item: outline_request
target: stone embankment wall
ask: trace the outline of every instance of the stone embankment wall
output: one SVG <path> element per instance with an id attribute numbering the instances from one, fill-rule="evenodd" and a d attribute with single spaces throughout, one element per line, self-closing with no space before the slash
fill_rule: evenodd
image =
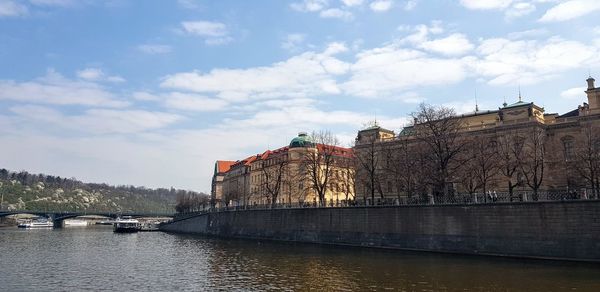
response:
<path id="1" fill-rule="evenodd" d="M 516 203 L 472 205 L 375 207 L 292 209 L 229 211 L 210 213 L 175 221 L 161 227 L 164 232 L 191 233 L 226 237 L 263 239 L 401 249 L 472 254 L 596 261 L 600 262 L 600 201 L 571 201 L 567 202 Z"/>

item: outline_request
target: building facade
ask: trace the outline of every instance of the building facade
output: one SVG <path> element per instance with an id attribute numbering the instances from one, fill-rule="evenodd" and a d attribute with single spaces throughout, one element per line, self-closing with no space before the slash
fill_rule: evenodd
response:
<path id="1" fill-rule="evenodd" d="M 232 206 L 238 207 L 276 204 L 285 206 L 308 205 L 343 205 L 354 199 L 354 166 L 352 149 L 316 143 L 305 133 L 300 133 L 288 146 L 266 151 L 232 163 L 226 171 L 219 173 L 215 172 L 212 182 L 219 181 L 222 187 L 222 200 L 215 200 L 215 205 L 219 207 Z"/>
<path id="2" fill-rule="evenodd" d="M 595 80 L 590 77 L 587 81 L 587 102 L 564 114 L 546 113 L 544 108 L 533 103 L 523 101 L 520 95 L 517 102 L 503 105 L 496 110 L 476 110 L 470 114 L 447 116 L 439 115 L 440 119 L 419 119 L 430 114 L 426 110 L 410 125 L 397 134 L 378 125 L 359 131 L 356 139 L 355 154 L 359 161 L 357 169 L 356 186 L 357 199 L 361 198 L 366 201 L 377 200 L 405 200 L 433 195 L 446 196 L 457 193 L 532 192 L 537 196 L 539 192 L 576 192 L 580 196 L 597 197 L 600 189 L 600 88 L 595 88 Z"/>
<path id="3" fill-rule="evenodd" d="M 223 204 L 224 200 L 224 191 L 223 193 L 224 185 L 224 179 L 227 172 L 236 161 L 217 160 L 215 163 L 211 186 L 211 205 L 215 206 Z"/>

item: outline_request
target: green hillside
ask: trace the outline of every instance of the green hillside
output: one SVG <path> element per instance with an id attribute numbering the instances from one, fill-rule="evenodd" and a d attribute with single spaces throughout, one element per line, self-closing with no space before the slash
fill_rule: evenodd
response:
<path id="1" fill-rule="evenodd" d="M 184 196 L 206 196 L 205 194 L 182 190 L 161 188 L 157 189 L 151 189 L 143 187 L 125 186 L 113 186 L 105 184 L 85 183 L 73 178 L 63 178 L 56 176 L 40 174 L 31 174 L 25 171 L 15 172 L 0 168 L 0 194 L 3 198 L 2 209 L 15 210 L 74 211 L 138 212 L 170 213 L 175 211 L 176 198 Z"/>

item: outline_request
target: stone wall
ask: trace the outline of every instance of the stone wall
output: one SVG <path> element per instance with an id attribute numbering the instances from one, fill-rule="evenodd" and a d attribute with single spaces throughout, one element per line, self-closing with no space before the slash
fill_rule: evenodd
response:
<path id="1" fill-rule="evenodd" d="M 226 237 L 263 239 L 403 249 L 470 254 L 500 255 L 507 256 L 600 261 L 600 201 L 568 201 L 570 202 L 516 203 L 471 205 L 328 208 L 230 211 L 210 213 L 172 222 L 162 226 L 161 230 L 169 232 L 193 233 Z"/>

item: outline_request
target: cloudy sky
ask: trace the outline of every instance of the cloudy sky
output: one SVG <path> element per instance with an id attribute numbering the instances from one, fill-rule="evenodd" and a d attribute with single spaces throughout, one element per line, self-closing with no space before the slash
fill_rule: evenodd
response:
<path id="1" fill-rule="evenodd" d="M 504 101 L 515 102 L 520 85 L 524 99 L 545 107 L 547 112 L 565 113 L 585 101 L 584 89 L 588 72 L 600 77 L 600 1 L 596 0 L 273 0 L 258 1 L 158 0 L 0 0 L 0 167 L 72 177 L 87 181 L 209 191 L 214 159 L 234 160 L 284 145 L 300 131 L 331 129 L 348 146 L 358 129 L 376 117 L 382 126 L 398 131 L 419 103 L 444 104 L 462 112 L 474 111 L 476 96 L 481 109 L 496 109 Z"/>

